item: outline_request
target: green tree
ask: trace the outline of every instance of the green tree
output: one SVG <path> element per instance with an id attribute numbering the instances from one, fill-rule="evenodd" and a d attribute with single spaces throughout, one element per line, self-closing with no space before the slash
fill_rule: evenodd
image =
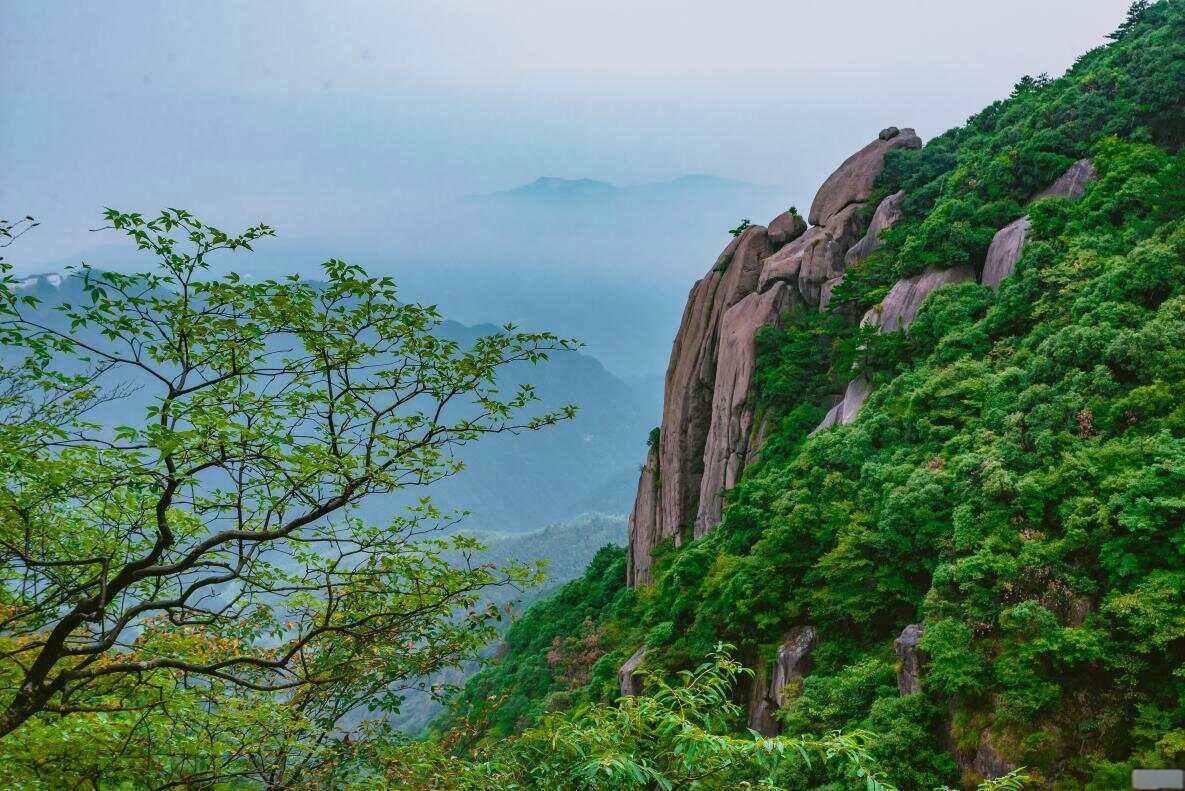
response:
<path id="1" fill-rule="evenodd" d="M 399 302 L 392 282 L 335 259 L 324 264 L 324 282 L 207 277 L 212 253 L 245 250 L 274 232 L 262 224 L 233 236 L 171 208 L 152 218 L 108 209 L 105 220 L 158 260 L 157 270 L 133 276 L 79 268 L 88 298 L 50 313 L 19 292 L 6 268 L 0 295 L 0 336 L 5 360 L 0 397 L 0 743 L 12 755 L 30 734 L 52 734 L 69 761 L 71 729 L 90 723 L 96 750 L 115 734 L 114 754 L 151 759 L 153 771 L 189 782 L 245 774 L 278 785 L 314 766 L 344 716 L 361 708 L 393 710 L 401 684 L 472 656 L 489 638 L 492 613 L 476 607 L 488 585 L 532 583 L 537 575 L 526 567 L 446 562 L 439 553 L 458 550 L 467 558 L 475 543 L 432 535 L 453 521 L 427 500 L 382 524 L 365 523 L 354 510 L 367 497 L 428 485 L 463 468 L 456 451 L 482 435 L 537 430 L 573 415 L 574 406 L 530 415 L 536 395 L 529 385 L 505 395 L 497 390 L 496 372 L 513 362 L 537 363 L 574 344 L 547 333 L 519 333 L 511 324 L 464 349 L 433 334 L 441 319 L 435 308 Z M 124 414 L 116 426 L 102 425 L 94 415 L 113 412 L 134 387 L 154 394 L 146 415 Z M 195 743 L 161 750 L 171 724 Z"/>
<path id="2" fill-rule="evenodd" d="M 870 733 L 833 733 L 823 737 L 763 738 L 754 733 L 734 735 L 732 726 L 741 710 L 732 700 L 734 684 L 745 670 L 727 653 L 728 646 L 718 646 L 709 659 L 694 669 L 680 672 L 674 685 L 659 676 L 652 676 L 648 695 L 621 698 L 616 705 L 594 705 L 569 714 L 553 714 L 517 738 L 480 749 L 469 758 L 459 758 L 429 744 L 380 746 L 373 757 L 396 787 L 455 789 L 526 788 L 617 789 L 668 789 L 803 788 L 803 777 L 816 770 L 854 782 L 868 791 L 892 791 L 867 753 Z"/>

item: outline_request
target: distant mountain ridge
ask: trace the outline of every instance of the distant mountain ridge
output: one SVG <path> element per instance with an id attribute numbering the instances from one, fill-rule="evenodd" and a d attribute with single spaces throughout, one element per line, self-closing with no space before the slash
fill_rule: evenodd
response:
<path id="1" fill-rule="evenodd" d="M 560 351 L 536 367 L 520 361 L 501 370 L 498 385 L 508 393 L 527 382 L 535 386 L 541 401 L 530 408 L 533 414 L 571 403 L 580 407 L 577 416 L 543 432 L 486 437 L 465 448 L 466 469 L 457 475 L 434 483 L 430 493 L 443 510 L 460 509 L 473 513 L 462 529 L 511 534 L 566 519 L 583 512 L 626 513 L 635 487 L 631 477 L 647 431 L 657 419 L 653 397 L 641 393 L 606 369 L 599 359 L 581 351 Z M 86 298 L 81 276 L 69 273 L 47 272 L 19 277 L 15 293 L 36 297 L 40 303 L 29 311 L 44 324 L 66 331 L 70 324 L 58 310 L 63 303 L 74 303 Z M 94 412 L 96 421 L 117 424 L 146 410 L 150 391 L 138 390 Z M 481 337 L 501 330 L 489 322 L 471 325 L 444 318 L 435 332 L 467 349 Z M 417 491 L 379 497 L 359 508 L 359 515 L 382 523 L 424 492 Z M 86 330 L 70 331 L 85 336 Z"/>
<path id="2" fill-rule="evenodd" d="M 630 186 L 621 186 L 605 181 L 587 178 L 573 179 L 548 176 L 542 176 L 527 184 L 505 190 L 466 196 L 468 201 L 530 200 L 535 201 L 579 201 L 686 196 L 690 194 L 729 192 L 743 192 L 766 193 L 772 191 L 773 187 L 706 174 L 689 174 L 669 180 Z"/>

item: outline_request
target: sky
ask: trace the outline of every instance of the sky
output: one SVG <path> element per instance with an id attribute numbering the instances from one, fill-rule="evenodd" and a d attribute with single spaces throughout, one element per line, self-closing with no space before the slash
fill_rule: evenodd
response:
<path id="1" fill-rule="evenodd" d="M 629 184 L 703 172 L 778 186 L 802 203 L 833 164 L 885 125 L 914 126 L 927 137 L 960 122 L 1029 73 L 1059 73 L 1121 21 L 1128 0 L 1001 0 L 991 3 L 935 0 L 707 3 L 659 0 L 336 2 L 77 2 L 6 0 L 0 20 L 0 161 L 4 162 L 0 209 L 4 214 L 33 213 L 43 222 L 28 259 L 53 260 L 96 244 L 89 232 L 103 204 L 142 209 L 177 204 L 232 222 L 259 213 L 290 234 L 327 237 L 380 232 L 388 211 L 521 184 L 542 175 L 597 178 Z"/>
<path id="2" fill-rule="evenodd" d="M 449 297 L 441 309 L 462 320 L 531 319 L 539 294 L 552 295 L 552 314 L 564 318 L 574 276 L 607 278 L 602 295 L 633 289 L 622 310 L 646 309 L 639 290 L 655 292 L 654 337 L 669 338 L 688 287 L 710 265 L 722 243 L 664 222 L 647 240 L 630 234 L 629 247 L 603 256 L 563 256 L 569 235 L 532 216 L 507 229 L 472 226 L 459 201 L 467 195 L 511 188 L 543 176 L 594 178 L 629 186 L 703 173 L 770 186 L 784 205 L 808 206 L 815 189 L 841 160 L 889 125 L 912 126 L 929 139 L 1003 96 L 1024 74 L 1059 74 L 1121 22 L 1129 0 L 895 0 L 738 0 L 710 3 L 693 0 L 498 0 L 191 2 L 0 0 L 0 218 L 33 214 L 42 224 L 5 253 L 20 273 L 56 269 L 112 242 L 94 231 L 103 206 L 148 212 L 164 206 L 181 206 L 231 230 L 262 220 L 279 229 L 286 269 L 313 275 L 322 251 L 390 270 L 414 285 L 416 298 L 434 299 L 434 283 Z M 502 271 L 534 287 L 491 300 L 487 292 Z M 515 259 L 534 257 L 535 270 L 515 270 Z M 669 340 L 657 344 L 654 359 L 665 358 Z"/>

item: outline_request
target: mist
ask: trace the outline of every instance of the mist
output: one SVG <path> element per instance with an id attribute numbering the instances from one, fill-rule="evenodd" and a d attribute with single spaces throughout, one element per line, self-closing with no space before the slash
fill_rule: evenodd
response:
<path id="1" fill-rule="evenodd" d="M 80 260 L 128 270 L 144 265 L 94 229 L 104 205 L 144 211 L 178 205 L 230 230 L 262 220 L 278 228 L 279 239 L 225 265 L 250 275 L 317 274 L 319 261 L 334 255 L 398 277 L 408 298 L 439 304 L 446 315 L 467 322 L 511 320 L 586 339 L 592 352 L 625 377 L 660 373 L 687 288 L 708 269 L 739 219 L 763 222 L 791 205 L 804 206 L 832 167 L 887 125 L 912 126 L 926 139 L 962 121 L 1026 74 L 1059 73 L 1121 21 L 1127 0 L 972 3 L 745 3 L 711 8 L 653 1 L 638 3 L 286 3 L 278 11 L 259 4 L 216 2 L 197 7 L 143 2 L 112 8 L 61 3 L 7 4 L 0 33 L 0 61 L 5 73 L 0 150 L 5 165 L 0 214 L 36 216 L 42 225 L 8 256 L 20 273 L 56 270 Z M 528 184 L 540 176 L 598 179 L 626 187 L 666 182 L 693 173 L 746 182 L 752 188 L 603 205 L 483 205 L 469 197 Z"/>

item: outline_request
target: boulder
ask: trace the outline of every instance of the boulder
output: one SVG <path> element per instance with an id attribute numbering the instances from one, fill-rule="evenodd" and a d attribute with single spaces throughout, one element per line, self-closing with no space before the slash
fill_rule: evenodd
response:
<path id="1" fill-rule="evenodd" d="M 751 226 L 731 241 L 707 274 L 692 287 L 672 349 L 666 377 L 659 448 L 653 463 L 643 469 L 638 492 L 654 492 L 654 503 L 635 504 L 630 523 L 630 577 L 637 585 L 649 580 L 650 556 L 655 546 L 668 537 L 680 544 L 683 527 L 694 524 L 701 486 L 705 444 L 711 424 L 720 326 L 726 311 L 756 290 L 763 262 L 774 250 L 764 226 Z"/>
<path id="2" fill-rule="evenodd" d="M 913 130 L 906 128 L 886 139 L 879 137 L 851 156 L 825 181 L 813 200 L 808 216 L 811 225 L 823 225 L 845 208 L 852 204 L 866 201 L 872 193 L 874 182 L 883 169 L 885 156 L 889 151 L 901 148 L 910 149 L 920 149 L 923 143 Z"/>
<path id="3" fill-rule="evenodd" d="M 860 214 L 863 204 L 852 204 L 834 215 L 822 228 L 822 234 L 816 235 L 811 243 L 804 248 L 798 271 L 798 289 L 804 300 L 811 306 L 819 305 L 823 284 L 844 273 L 846 251 L 860 238 L 863 229 Z"/>
<path id="4" fill-rule="evenodd" d="M 1033 199 L 1034 200 L 1050 197 L 1060 197 L 1075 201 L 1083 195 L 1088 184 L 1096 179 L 1098 175 L 1090 159 L 1082 159 L 1076 162 L 1051 185 L 1037 194 Z"/>
<path id="5" fill-rule="evenodd" d="M 889 140 L 895 137 L 900 133 L 900 129 L 894 126 L 891 126 L 881 130 L 878 136 L 880 140 Z"/>
<path id="6" fill-rule="evenodd" d="M 943 286 L 975 279 L 970 266 L 960 266 L 947 269 L 927 268 L 922 274 L 896 282 L 882 302 L 867 312 L 860 324 L 875 326 L 882 332 L 891 332 L 908 329 L 926 297 Z"/>
<path id="7" fill-rule="evenodd" d="M 997 290 L 1004 279 L 1012 274 L 1021 256 L 1031 228 L 1031 223 L 1027 215 L 1014 221 L 997 232 L 990 243 L 985 259 L 981 280 L 984 285 Z M 1054 197 L 1076 200 L 1082 197 L 1088 184 L 1097 178 L 1097 172 L 1090 159 L 1083 159 L 1076 162 L 1051 185 L 1034 196 L 1033 200 Z"/>
<path id="8" fill-rule="evenodd" d="M 725 492 L 736 484 L 750 454 L 750 445 L 756 431 L 754 423 L 755 409 L 752 387 L 756 359 L 755 336 L 762 327 L 777 324 L 780 316 L 797 303 L 797 294 L 785 282 L 777 282 L 768 291 L 751 293 L 727 310 L 720 324 L 710 424 L 703 449 L 703 467 L 693 536 L 702 537 L 718 524 L 722 513 Z"/>
<path id="9" fill-rule="evenodd" d="M 981 280 L 982 284 L 996 291 L 1004 279 L 1011 275 L 1022 253 L 1024 244 L 1031 226 L 1029 217 L 1023 216 L 997 232 L 990 243 L 986 256 Z"/>
<path id="10" fill-rule="evenodd" d="M 766 259 L 759 277 L 758 291 L 765 291 L 778 282 L 786 282 L 797 288 L 798 278 L 803 258 L 806 250 L 825 238 L 827 234 L 823 228 L 813 227 Z"/>
<path id="11" fill-rule="evenodd" d="M 835 288 L 843 280 L 843 276 L 841 275 L 824 282 L 820 289 L 819 306 L 819 311 L 826 311 L 830 305 L 832 295 Z"/>
<path id="12" fill-rule="evenodd" d="M 793 209 L 776 216 L 768 225 L 767 232 L 770 243 L 775 246 L 782 246 L 800 237 L 808 229 L 805 220 Z"/>
<path id="13" fill-rule="evenodd" d="M 620 692 L 623 697 L 640 695 L 642 690 L 642 679 L 638 671 L 645 658 L 647 650 L 643 645 L 622 665 L 619 671 Z"/>
<path id="14" fill-rule="evenodd" d="M 845 268 L 853 266 L 866 258 L 884 243 L 880 238 L 881 234 L 901 220 L 903 216 L 902 204 L 904 199 L 904 192 L 900 191 L 885 198 L 877 207 L 871 219 L 866 234 L 845 253 Z"/>
<path id="15" fill-rule="evenodd" d="M 923 657 L 918 645 L 924 632 L 924 627 L 920 624 L 909 624 L 894 642 L 894 652 L 898 658 L 897 679 L 898 688 L 901 695 L 907 695 L 916 693 L 921 691 L 920 670 Z"/>

